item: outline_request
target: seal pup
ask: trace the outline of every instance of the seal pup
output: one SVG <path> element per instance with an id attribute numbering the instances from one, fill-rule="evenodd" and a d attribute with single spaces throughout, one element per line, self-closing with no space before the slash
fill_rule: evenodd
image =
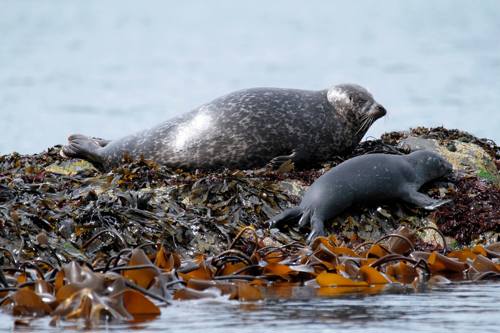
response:
<path id="1" fill-rule="evenodd" d="M 386 114 L 386 110 L 374 100 L 373 96 L 363 87 L 352 84 L 341 84 L 328 89 L 316 91 L 274 88 L 255 88 L 237 91 L 221 97 L 201 106 L 190 112 L 160 124 L 150 129 L 113 141 L 98 139 L 79 134 L 69 136 L 67 145 L 60 150 L 63 156 L 81 158 L 89 161 L 98 167 L 105 169 L 119 165 L 125 154 L 134 159 L 142 157 L 168 166 L 188 169 L 245 168 L 260 167 L 270 162 L 277 165 L 290 159 L 297 164 L 305 164 L 324 161 L 336 155 L 346 154 L 355 148 L 373 122 Z"/>
<path id="2" fill-rule="evenodd" d="M 436 200 L 418 191 L 423 184 L 432 180 L 446 175 L 452 172 L 452 165 L 438 154 L 427 150 L 420 150 L 407 155 L 371 154 L 358 156 L 343 162 L 333 168 L 317 179 L 306 191 L 299 206 L 287 209 L 269 221 L 271 226 L 280 228 L 286 224 L 297 222 L 301 228 L 310 224 L 311 232 L 308 238 L 308 242 L 319 236 L 325 235 L 324 223 L 354 204 L 361 204 L 381 202 L 390 200 L 399 199 L 430 210 L 436 208 L 451 200 Z"/>

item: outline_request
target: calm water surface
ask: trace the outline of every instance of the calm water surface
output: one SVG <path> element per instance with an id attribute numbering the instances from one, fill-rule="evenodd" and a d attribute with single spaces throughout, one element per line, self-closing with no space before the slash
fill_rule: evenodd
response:
<path id="1" fill-rule="evenodd" d="M 113 139 L 150 126 L 184 112 L 225 93 L 246 87 L 267 86 L 322 89 L 339 82 L 355 82 L 368 87 L 389 112 L 386 118 L 378 121 L 367 135 L 375 137 L 388 130 L 398 130 L 420 125 L 456 127 L 470 131 L 474 134 L 500 141 L 500 2 L 495 0 L 472 1 L 460 0 L 422 1 L 300 1 L 296 0 L 212 1 L 100 1 L 33 0 L 13 1 L 0 0 L 0 153 L 40 151 L 53 144 L 64 143 L 68 134 L 78 132 Z"/>
<path id="2" fill-rule="evenodd" d="M 404 294 L 385 294 L 370 296 L 347 296 L 338 298 L 279 301 L 269 301 L 261 303 L 241 303 L 225 300 L 179 301 L 164 309 L 160 318 L 152 322 L 131 328 L 126 326 L 111 326 L 93 330 L 93 332 L 124 331 L 127 327 L 130 331 L 151 332 L 206 332 L 210 333 L 231 332 L 361 332 L 365 333 L 388 332 L 482 332 L 499 332 L 498 323 L 500 316 L 500 283 L 488 283 L 486 284 L 465 284 L 436 287 L 426 292 Z M 34 321 L 31 328 L 21 328 L 13 329 L 13 319 L 0 313 L 0 331 L 74 332 L 73 329 L 49 328 L 47 319 L 41 319 Z"/>

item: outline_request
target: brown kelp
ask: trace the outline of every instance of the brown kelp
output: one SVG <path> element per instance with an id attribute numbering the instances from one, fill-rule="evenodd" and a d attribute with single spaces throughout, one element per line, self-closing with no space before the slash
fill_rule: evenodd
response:
<path id="1" fill-rule="evenodd" d="M 292 298 L 294 288 L 309 289 L 311 297 L 333 297 L 337 295 L 356 293 L 378 293 L 395 287 L 410 290 L 417 290 L 424 285 L 448 283 L 452 281 L 474 281 L 500 278 L 500 243 L 450 251 L 443 234 L 429 251 L 417 241 L 422 230 L 411 230 L 404 227 L 373 242 L 360 243 L 355 246 L 344 243 L 333 236 L 316 238 L 309 247 L 296 241 L 286 244 L 271 243 L 258 235 L 253 227 L 244 227 L 227 249 L 216 255 L 210 256 L 199 254 L 190 259 L 183 260 L 179 255 L 158 244 L 144 243 L 137 247 L 123 249 L 119 255 L 104 260 L 97 255 L 89 262 L 72 261 L 66 264 L 52 266 L 44 262 L 6 262 L 1 268 L 0 309 L 19 317 L 52 316 L 51 325 L 75 323 L 84 327 L 92 327 L 105 322 L 136 322 L 154 319 L 160 312 L 160 307 L 167 306 L 173 300 L 181 300 L 218 297 L 222 295 L 230 299 L 249 301 L 273 298 Z"/>

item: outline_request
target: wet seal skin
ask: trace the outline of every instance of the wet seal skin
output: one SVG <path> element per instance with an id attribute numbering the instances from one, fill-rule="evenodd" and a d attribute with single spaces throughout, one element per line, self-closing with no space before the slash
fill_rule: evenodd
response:
<path id="1" fill-rule="evenodd" d="M 346 154 L 355 148 L 373 122 L 386 114 L 386 110 L 374 100 L 373 96 L 364 88 L 353 84 L 341 84 L 325 90 L 315 91 L 275 88 L 254 88 L 234 92 L 216 99 L 188 113 L 167 121 L 147 130 L 113 141 L 98 139 L 78 134 L 69 136 L 67 145 L 60 150 L 63 156 L 81 158 L 89 161 L 98 167 L 106 169 L 119 165 L 123 157 L 127 155 L 134 159 L 142 157 L 167 166 L 189 169 L 248 168 L 264 166 L 268 163 L 278 165 L 288 160 L 305 165 L 324 161 L 335 155 Z"/>
<path id="2" fill-rule="evenodd" d="M 325 236 L 324 223 L 331 219 L 352 205 L 359 204 L 375 203 L 399 199 L 423 208 L 432 210 L 450 201 L 451 200 L 436 200 L 418 191 L 423 184 L 437 178 L 450 174 L 453 166 L 438 154 L 427 150 L 420 150 L 407 155 L 369 154 L 355 157 L 338 165 L 317 179 L 305 193 L 299 206 L 287 209 L 269 221 L 272 227 L 281 228 L 296 222 L 301 228 L 308 225 L 312 228 L 308 238 L 309 242 L 318 236 Z"/>

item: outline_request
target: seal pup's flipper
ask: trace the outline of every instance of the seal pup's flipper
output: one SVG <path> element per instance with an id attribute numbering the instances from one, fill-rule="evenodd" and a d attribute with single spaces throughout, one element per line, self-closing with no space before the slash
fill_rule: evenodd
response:
<path id="1" fill-rule="evenodd" d="M 98 150 L 102 147 L 100 143 L 94 138 L 88 137 L 84 135 L 75 134 L 68 137 L 68 144 L 62 147 L 60 154 L 64 157 L 79 158 L 86 160 L 90 162 L 99 167 L 103 166 L 104 159 L 98 154 Z"/>
<path id="2" fill-rule="evenodd" d="M 320 236 L 325 236 L 326 234 L 325 230 L 324 229 L 324 219 L 321 218 L 315 214 L 314 213 L 310 220 L 310 223 L 311 231 L 307 239 L 307 243 L 310 244 L 316 238 Z"/>
<path id="3" fill-rule="evenodd" d="M 413 204 L 419 207 L 423 208 L 427 210 L 433 210 L 443 205 L 452 201 L 452 200 L 449 199 L 445 200 L 440 200 L 434 199 L 422 193 L 415 191 L 414 192 L 410 192 L 402 198 L 405 201 Z"/>
<path id="4" fill-rule="evenodd" d="M 424 209 L 429 210 L 433 210 L 452 201 L 451 199 L 447 199 L 443 200 L 433 200 L 436 201 L 432 204 L 424 207 Z"/>
<path id="5" fill-rule="evenodd" d="M 270 228 L 275 228 L 282 229 L 285 225 L 298 224 L 299 228 L 302 229 L 306 227 L 310 227 L 311 231 L 307 239 L 307 243 L 311 243 L 316 237 L 325 235 L 324 224 L 325 221 L 316 214 L 309 209 L 305 210 L 299 207 L 294 207 L 286 210 L 269 221 Z"/>

